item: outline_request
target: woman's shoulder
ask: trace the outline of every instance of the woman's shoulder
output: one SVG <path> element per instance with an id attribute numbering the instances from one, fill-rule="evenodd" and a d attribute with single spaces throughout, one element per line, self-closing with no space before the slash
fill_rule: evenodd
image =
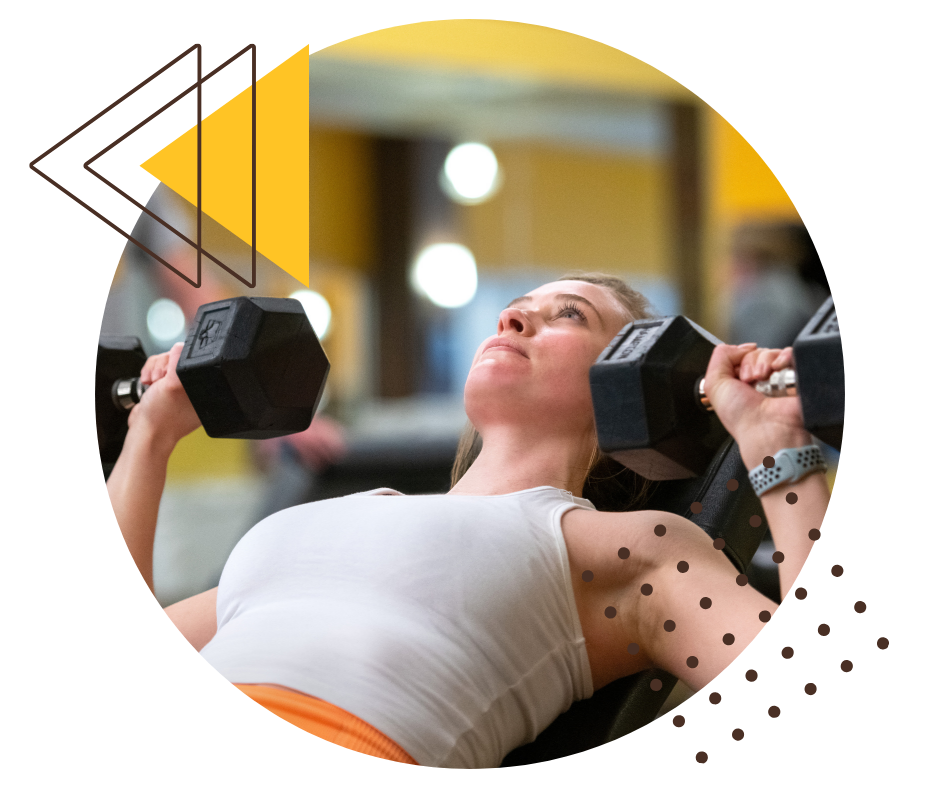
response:
<path id="1" fill-rule="evenodd" d="M 673 552 L 669 549 L 678 544 L 696 549 L 711 546 L 711 541 L 703 530 L 686 518 L 672 513 L 654 510 L 643 510 L 623 512 L 609 512 L 578 508 L 570 510 L 563 517 L 562 528 L 570 550 L 574 546 L 584 546 L 592 552 L 615 553 L 623 560 L 630 555 L 650 555 Z"/>

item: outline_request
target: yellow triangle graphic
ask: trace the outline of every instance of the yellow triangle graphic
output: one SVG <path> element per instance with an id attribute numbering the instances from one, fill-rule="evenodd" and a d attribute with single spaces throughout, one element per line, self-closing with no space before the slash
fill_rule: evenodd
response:
<path id="1" fill-rule="evenodd" d="M 309 47 L 305 47 L 256 82 L 256 238 L 258 251 L 303 284 L 309 286 Z M 250 87 L 207 117 L 202 122 L 202 210 L 248 244 L 252 242 L 251 213 L 251 92 Z M 196 126 L 141 165 L 148 172 L 192 204 L 196 205 Z"/>

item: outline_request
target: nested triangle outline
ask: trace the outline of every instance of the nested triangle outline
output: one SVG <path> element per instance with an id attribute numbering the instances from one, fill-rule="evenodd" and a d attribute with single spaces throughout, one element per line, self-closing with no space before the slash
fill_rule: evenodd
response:
<path id="1" fill-rule="evenodd" d="M 201 287 L 201 257 L 203 253 L 249 287 L 254 287 L 256 282 L 256 73 L 256 45 L 250 44 L 204 78 L 201 73 L 202 45 L 197 43 L 186 50 L 48 149 L 28 164 L 29 168 L 139 248 L 195 287 Z M 201 97 L 202 83 L 250 49 L 252 53 L 252 279 L 250 283 L 201 248 L 202 213 L 201 208 Z M 169 69 L 193 51 L 197 53 L 197 81 L 149 118 L 85 163 L 85 168 L 120 194 L 195 248 L 197 252 L 197 277 L 195 281 L 177 269 L 157 254 L 44 172 L 37 167 L 38 163 Z M 90 163 L 189 93 L 193 90 L 197 91 L 197 244 L 148 210 L 90 168 Z"/>
<path id="2" fill-rule="evenodd" d="M 29 164 L 30 169 L 39 175 L 146 253 L 194 286 L 199 288 L 201 280 L 201 264 L 196 271 L 200 281 L 195 282 L 183 274 L 149 248 L 85 202 L 41 170 L 36 166 L 40 161 L 98 120 L 132 95 L 155 79 L 193 51 L 197 51 L 197 67 L 201 67 L 201 44 L 195 44 L 147 78 L 47 150 Z M 201 81 L 197 73 L 197 88 L 201 93 Z M 196 221 L 201 230 L 201 215 Z M 201 117 L 197 117 L 197 123 L 201 128 Z"/>
<path id="3" fill-rule="evenodd" d="M 257 267 L 256 222 L 257 213 L 256 194 L 256 45 L 249 44 L 203 77 L 201 73 L 201 50 L 199 54 L 199 71 L 196 83 L 185 90 L 165 105 L 85 162 L 83 166 L 89 172 L 153 219 L 168 229 L 195 249 L 197 253 L 197 282 L 193 281 L 177 269 L 161 260 L 175 273 L 195 287 L 201 287 L 201 260 L 202 254 L 251 289 L 257 284 L 256 271 Z M 202 115 L 201 96 L 202 84 L 250 50 L 251 66 L 252 111 L 251 124 L 252 172 L 251 202 L 252 230 L 252 264 L 250 282 L 202 247 Z M 91 164 L 190 93 L 193 89 L 197 90 L 197 199 L 197 238 L 195 242 L 125 192 L 94 169 Z"/>

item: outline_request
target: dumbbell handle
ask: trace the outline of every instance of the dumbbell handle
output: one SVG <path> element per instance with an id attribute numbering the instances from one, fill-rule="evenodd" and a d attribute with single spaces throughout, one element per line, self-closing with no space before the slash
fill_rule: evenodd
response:
<path id="1" fill-rule="evenodd" d="M 150 387 L 141 383 L 140 377 L 117 380 L 112 386 L 111 393 L 111 397 L 114 404 L 119 410 L 130 410 L 140 401 L 143 393 Z"/>
<path id="2" fill-rule="evenodd" d="M 781 370 L 773 372 L 767 380 L 758 381 L 755 385 L 755 390 L 766 396 L 775 397 L 798 396 L 796 373 L 793 368 L 786 368 Z M 704 390 L 704 376 L 697 382 L 697 394 L 700 402 L 705 409 L 710 411 L 714 410 Z"/>

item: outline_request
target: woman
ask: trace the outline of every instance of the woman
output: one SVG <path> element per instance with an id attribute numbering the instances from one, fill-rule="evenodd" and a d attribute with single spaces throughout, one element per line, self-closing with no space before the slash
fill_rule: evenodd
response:
<path id="1" fill-rule="evenodd" d="M 496 332 L 477 352 L 464 390 L 467 415 L 483 441 L 481 450 L 447 495 L 405 497 L 385 489 L 285 510 L 258 524 L 233 551 L 218 587 L 166 609 L 188 641 L 231 682 L 280 716 L 343 746 L 394 760 L 435 766 L 496 767 L 510 750 L 532 739 L 568 706 L 611 681 L 657 665 L 697 690 L 709 682 L 745 648 L 775 605 L 750 587 L 736 584 L 737 572 L 701 529 L 683 518 L 661 512 L 598 512 L 580 495 L 597 449 L 588 374 L 590 366 L 623 325 L 642 315 L 644 300 L 613 277 L 587 275 L 555 281 L 513 301 L 500 315 Z M 140 571 L 151 586 L 153 534 L 170 451 L 199 422 L 174 372 L 181 347 L 148 360 L 141 378 L 152 386 L 131 415 L 127 442 L 107 484 L 119 523 Z M 809 445 L 797 399 L 765 399 L 750 384 L 791 363 L 791 350 L 764 350 L 750 345 L 716 347 L 705 378 L 705 390 L 750 469 L 782 450 Z M 813 544 L 807 533 L 821 524 L 829 496 L 823 474 L 811 472 L 796 483 L 772 488 L 761 497 L 777 548 L 786 555 L 780 567 L 781 593 L 787 593 Z M 786 503 L 788 492 L 797 492 L 799 505 Z"/>

